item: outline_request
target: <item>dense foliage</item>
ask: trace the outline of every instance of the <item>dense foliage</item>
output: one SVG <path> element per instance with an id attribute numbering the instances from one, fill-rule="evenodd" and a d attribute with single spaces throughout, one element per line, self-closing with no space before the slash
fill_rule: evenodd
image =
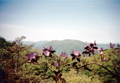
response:
<path id="1" fill-rule="evenodd" d="M 120 81 L 120 45 L 117 46 L 117 48 L 114 48 L 115 45 L 111 43 L 110 44 L 110 49 L 105 50 L 102 48 L 98 48 L 98 44 L 97 46 L 96 41 L 94 43 L 90 43 L 90 44 L 86 42 L 86 44 L 84 48 L 82 49 L 85 51 L 81 52 L 78 50 L 74 50 L 70 53 L 72 54 L 67 54 L 65 51 L 60 54 L 61 55 L 56 55 L 54 48 L 52 46 L 44 47 L 42 51 L 31 47 L 34 45 L 23 45 L 23 44 L 22 40 L 26 38 L 23 36 L 19 38 L 14 39 L 16 40 L 12 42 L 9 42 L 5 40 L 5 39 L 1 37 L 0 40 L 0 83 L 119 83 Z"/>

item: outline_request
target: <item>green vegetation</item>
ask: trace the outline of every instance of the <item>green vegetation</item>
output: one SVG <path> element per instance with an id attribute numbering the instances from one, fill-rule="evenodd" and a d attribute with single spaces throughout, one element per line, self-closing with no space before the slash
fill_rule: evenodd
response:
<path id="1" fill-rule="evenodd" d="M 77 58 L 72 60 L 73 57 L 69 56 L 65 55 L 64 56 L 56 55 L 58 53 L 55 53 L 56 50 L 57 49 L 63 50 L 63 52 L 67 52 L 66 51 L 67 44 L 69 46 L 71 50 L 81 50 L 77 48 L 81 47 L 84 48 L 84 45 L 83 47 L 81 43 L 82 42 L 77 41 L 76 45 L 79 47 L 74 49 L 72 45 L 73 41 L 66 40 L 68 41 L 61 41 L 64 42 L 63 48 L 52 47 L 55 49 L 55 52 L 52 48 L 44 48 L 44 55 L 41 50 L 34 48 L 33 49 L 33 44 L 29 45 L 26 45 L 22 44 L 22 40 L 26 38 L 23 36 L 20 38 L 16 38 L 16 40 L 12 42 L 9 42 L 5 40 L 5 39 L 1 37 L 0 40 L 0 83 L 46 83 L 119 83 L 120 81 L 120 48 L 116 48 L 110 49 L 103 51 L 103 54 L 96 53 L 96 54 L 89 57 L 83 57 L 82 55 L 76 56 L 75 57 Z M 31 57 L 31 53 L 38 53 L 38 57 L 37 55 L 33 56 L 33 54 Z M 54 43 L 55 46 L 55 42 L 51 41 L 48 45 L 47 42 L 45 47 L 49 45 L 50 43 Z M 56 43 L 57 45 L 61 46 L 61 45 L 61 43 Z M 78 42 L 79 43 L 81 44 L 80 46 L 79 46 Z M 27 55 L 29 54 L 30 56 Z"/>
<path id="2" fill-rule="evenodd" d="M 40 50 L 44 49 L 42 48 L 44 47 L 51 46 L 56 50 L 56 54 L 60 54 L 62 52 L 67 52 L 65 53 L 70 54 L 72 50 L 80 50 L 81 52 L 85 49 L 83 49 L 85 45 L 85 42 L 79 41 L 80 40 L 75 40 L 65 39 L 67 40 L 57 41 L 59 40 L 47 41 L 40 41 L 36 42 L 24 41 L 23 44 L 27 45 L 34 44 L 34 46 L 32 47 L 38 48 Z M 109 44 L 99 44 L 98 47 L 100 47 L 101 49 L 101 47 L 105 49 L 108 49 L 109 48 Z"/>

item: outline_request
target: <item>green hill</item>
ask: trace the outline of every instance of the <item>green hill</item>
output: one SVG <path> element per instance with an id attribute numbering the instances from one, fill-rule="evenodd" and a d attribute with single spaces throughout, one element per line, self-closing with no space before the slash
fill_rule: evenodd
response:
<path id="1" fill-rule="evenodd" d="M 27 45 L 34 44 L 34 46 L 32 46 L 41 50 L 44 48 L 42 47 L 45 47 L 52 46 L 55 51 L 56 49 L 56 53 L 59 54 L 61 54 L 61 52 L 66 52 L 67 54 L 71 54 L 71 51 L 74 50 L 80 50 L 82 52 L 84 50 L 85 42 L 84 42 L 77 40 L 65 39 L 67 40 L 63 40 L 59 41 L 61 40 L 46 41 L 40 41 L 36 42 L 24 41 L 23 43 Z M 101 47 L 105 49 L 108 49 L 109 48 L 109 44 L 98 44 L 98 47 L 101 48 Z"/>
<path id="2" fill-rule="evenodd" d="M 77 40 L 67 40 L 69 39 L 60 41 L 57 40 L 51 41 L 39 47 L 38 48 L 42 50 L 44 46 L 45 47 L 52 46 L 54 49 L 54 51 L 55 49 L 57 54 L 61 54 L 61 52 L 67 52 L 65 53 L 70 54 L 72 50 L 78 50 L 83 51 L 83 49 L 85 45 L 85 43 Z"/>
<path id="3" fill-rule="evenodd" d="M 53 48 L 58 52 L 55 54 L 53 52 L 52 57 L 45 57 L 40 53 L 37 54 L 39 55 L 35 55 L 39 50 L 32 51 L 30 46 L 24 45 L 18 41 L 15 42 L 17 43 L 12 42 L 8 42 L 2 38 L 1 39 L 0 43 L 1 41 L 0 56 L 1 54 L 0 62 L 1 60 L 0 67 L 1 65 L 0 72 L 1 72 L 5 71 L 6 77 L 5 75 L 5 82 L 14 83 L 55 83 L 53 82 L 59 83 L 60 80 L 63 83 L 80 83 L 78 82 L 85 83 L 120 83 L 120 48 L 110 49 L 104 50 L 102 55 L 98 53 L 92 56 L 88 57 L 80 57 L 76 56 L 73 60 L 72 57 L 67 57 L 69 58 L 65 59 L 61 57 L 56 55 L 57 53 L 61 51 L 66 52 L 70 52 L 70 54 L 72 50 L 80 50 L 80 51 L 84 49 L 84 44 L 86 43 L 76 40 L 67 40 L 59 41 L 57 40 L 44 43 L 46 42 L 44 42 L 40 44 L 37 42 L 34 46 L 38 44 L 42 48 L 40 48 L 41 50 L 44 45 L 46 47 L 50 45 L 54 47 Z M 1 73 L 1 77 L 3 77 L 4 79 L 4 74 Z M 32 43 L 28 42 L 28 44 L 33 44 L 34 42 Z M 16 72 L 11 72 L 14 71 Z M 56 80 L 57 78 L 57 82 Z"/>

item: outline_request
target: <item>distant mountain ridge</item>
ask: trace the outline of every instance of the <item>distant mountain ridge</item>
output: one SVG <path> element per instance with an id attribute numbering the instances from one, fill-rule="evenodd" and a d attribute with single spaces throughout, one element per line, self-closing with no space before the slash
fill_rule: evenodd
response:
<path id="1" fill-rule="evenodd" d="M 32 46 L 41 50 L 44 48 L 42 47 L 45 47 L 52 46 L 53 48 L 56 52 L 56 54 L 61 54 L 61 52 L 66 52 L 67 54 L 71 54 L 71 51 L 74 50 L 78 50 L 82 52 L 83 51 L 85 46 L 85 42 L 84 42 L 77 40 L 65 39 L 67 40 L 60 40 L 46 41 L 42 41 L 34 42 L 28 41 L 24 41 L 23 44 L 30 45 L 30 44 L 34 44 L 34 46 Z M 101 48 L 101 47 L 105 49 L 108 49 L 109 48 L 109 44 L 98 44 L 98 47 Z"/>
<path id="2" fill-rule="evenodd" d="M 68 40 L 57 41 L 59 40 L 51 41 L 41 46 L 39 49 L 42 49 L 44 47 L 52 46 L 56 51 L 57 54 L 61 54 L 61 52 L 67 52 L 67 54 L 70 54 L 72 50 L 82 50 L 84 47 L 85 43 L 77 40 L 70 40 L 66 39 Z"/>

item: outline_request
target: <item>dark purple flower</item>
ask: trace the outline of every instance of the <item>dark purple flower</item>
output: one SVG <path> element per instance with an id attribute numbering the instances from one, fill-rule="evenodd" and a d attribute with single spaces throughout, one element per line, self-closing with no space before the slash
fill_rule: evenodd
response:
<path id="1" fill-rule="evenodd" d="M 112 44 L 110 41 L 110 48 L 114 48 L 115 44 Z"/>
<path id="2" fill-rule="evenodd" d="M 95 45 L 91 43 L 92 44 L 88 44 L 86 41 L 85 48 L 84 49 L 88 51 Z"/>
<path id="3" fill-rule="evenodd" d="M 94 41 L 94 45 L 97 46 L 96 41 Z"/>
<path id="4" fill-rule="evenodd" d="M 118 60 L 117 62 L 118 66 L 120 64 L 120 60 Z"/>
<path id="5" fill-rule="evenodd" d="M 95 45 L 92 43 L 90 43 L 90 47 L 93 47 Z"/>
<path id="6" fill-rule="evenodd" d="M 97 51 L 93 48 L 91 48 L 90 51 L 94 56 L 94 53 Z"/>
<path id="7" fill-rule="evenodd" d="M 80 61 L 79 57 L 81 56 L 81 55 L 80 51 L 72 51 L 71 56 L 72 56 L 72 60 L 76 59 L 79 63 Z"/>
<path id="8" fill-rule="evenodd" d="M 120 48 L 120 44 L 118 44 L 117 47 Z"/>
<path id="9" fill-rule="evenodd" d="M 43 55 L 46 56 L 50 56 L 50 52 L 47 50 L 45 51 L 43 51 Z"/>
<path id="10" fill-rule="evenodd" d="M 60 66 L 59 65 L 59 63 L 58 62 L 54 62 L 53 66 L 54 65 L 56 67 Z"/>
<path id="11" fill-rule="evenodd" d="M 87 46 L 83 49 L 88 50 L 92 49 L 91 48 L 90 46 Z"/>
<path id="12" fill-rule="evenodd" d="M 38 61 L 37 60 L 39 59 L 38 53 L 37 52 L 33 52 L 29 54 L 27 54 L 28 60 L 29 60 L 33 63 Z"/>
<path id="13" fill-rule="evenodd" d="M 44 47 L 45 48 L 41 51 L 43 51 L 43 55 L 46 56 L 50 56 L 52 55 L 50 54 L 55 52 L 55 50 L 53 50 L 52 46 L 50 46 L 46 48 Z"/>
<path id="14" fill-rule="evenodd" d="M 48 50 L 48 49 L 44 47 L 42 51 L 44 51 Z"/>
<path id="15" fill-rule="evenodd" d="M 98 48 L 95 40 L 94 43 L 91 43 L 89 44 L 86 42 L 84 50 L 82 53 L 84 55 L 85 54 L 89 54 L 89 57 L 92 53 L 94 55 L 95 52 Z"/>
<path id="16" fill-rule="evenodd" d="M 64 59 L 68 58 L 68 56 L 66 52 L 62 52 L 60 56 L 64 58 Z"/>
<path id="17" fill-rule="evenodd" d="M 54 51 L 56 50 L 53 50 L 52 46 L 48 46 L 47 48 L 49 52 L 50 51 L 52 53 L 56 52 Z"/>
<path id="18" fill-rule="evenodd" d="M 90 57 L 90 53 L 89 50 L 86 50 L 82 52 L 83 56 L 85 55 L 83 54 L 89 54 Z"/>

